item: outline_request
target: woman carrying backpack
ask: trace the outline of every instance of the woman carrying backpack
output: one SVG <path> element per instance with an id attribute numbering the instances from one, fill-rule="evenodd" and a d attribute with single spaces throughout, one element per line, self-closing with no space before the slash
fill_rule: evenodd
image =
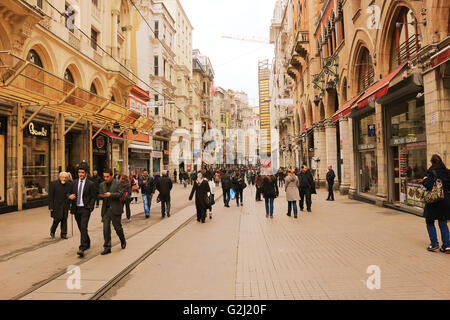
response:
<path id="1" fill-rule="evenodd" d="M 425 203 L 424 213 L 427 229 L 431 243 L 426 250 L 430 251 L 435 251 L 439 249 L 439 243 L 437 236 L 435 225 L 435 220 L 438 220 L 438 224 L 441 232 L 442 244 L 440 251 L 445 253 L 450 254 L 450 240 L 449 229 L 447 224 L 447 220 L 450 220 L 450 174 L 444 163 L 439 155 L 436 154 L 431 157 L 431 167 L 428 169 L 427 174 L 422 183 L 424 187 L 427 191 L 431 191 L 438 180 L 442 181 L 443 192 L 444 194 L 444 199 L 438 201 L 433 203 Z"/>
<path id="2" fill-rule="evenodd" d="M 271 217 L 269 218 L 273 219 L 274 201 L 274 199 L 278 197 L 279 193 L 279 191 L 276 177 L 272 175 L 273 176 L 266 176 L 263 178 L 263 182 L 262 186 L 261 191 L 265 200 L 266 214 L 266 218 Z"/>

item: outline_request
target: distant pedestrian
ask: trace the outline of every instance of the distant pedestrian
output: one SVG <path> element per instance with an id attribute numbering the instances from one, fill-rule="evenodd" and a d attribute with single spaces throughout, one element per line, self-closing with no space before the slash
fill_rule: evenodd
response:
<path id="1" fill-rule="evenodd" d="M 131 218 L 131 211 L 130 207 L 132 190 L 131 188 L 131 184 L 127 176 L 126 175 L 122 175 L 120 180 L 122 184 L 121 188 L 122 187 L 124 195 L 122 203 L 126 210 L 126 216 L 129 221 Z"/>
<path id="2" fill-rule="evenodd" d="M 135 175 L 132 175 L 130 181 L 131 188 L 132 192 L 131 198 L 132 200 L 134 199 L 136 204 L 138 204 L 138 200 L 139 190 L 138 181 Z"/>
<path id="3" fill-rule="evenodd" d="M 206 216 L 206 212 L 209 207 L 207 198 L 208 194 L 211 190 L 209 184 L 207 180 L 203 178 L 201 171 L 197 175 L 197 180 L 195 181 L 189 197 L 190 202 L 195 194 L 195 201 L 197 213 L 197 221 L 200 222 L 205 223 Z"/>
<path id="4" fill-rule="evenodd" d="M 449 229 L 447 224 L 447 220 L 450 220 L 450 170 L 448 170 L 439 155 L 436 154 L 431 157 L 431 167 L 428 169 L 427 174 L 422 183 L 425 189 L 431 191 L 437 180 L 437 179 L 441 179 L 444 193 L 444 199 L 434 203 L 425 203 L 424 213 L 427 229 L 431 243 L 426 250 L 433 251 L 439 250 L 439 243 L 437 236 L 435 224 L 435 220 L 438 220 L 438 224 L 441 232 L 442 244 L 440 251 L 445 253 L 450 254 L 450 240 Z"/>
<path id="5" fill-rule="evenodd" d="M 255 179 L 256 190 L 256 194 L 255 199 L 257 201 L 262 201 L 261 196 L 262 191 L 263 179 L 262 175 L 258 172 Z"/>
<path id="6" fill-rule="evenodd" d="M 236 195 L 236 198 L 237 206 L 243 206 L 243 191 L 246 187 L 247 185 L 245 184 L 244 177 L 246 176 L 241 176 L 240 172 L 235 172 L 235 174 L 232 179 L 232 187 Z"/>
<path id="7" fill-rule="evenodd" d="M 274 204 L 274 199 L 278 197 L 279 193 L 278 185 L 277 184 L 277 180 L 275 176 L 272 176 L 268 175 L 270 176 L 265 176 L 263 179 L 262 189 L 262 193 L 265 200 L 266 216 L 267 219 L 270 216 L 271 219 L 273 219 Z"/>
<path id="8" fill-rule="evenodd" d="M 91 178 L 91 181 L 93 181 L 96 189 L 97 198 L 96 199 L 96 205 L 97 209 L 99 207 L 99 203 L 100 199 L 98 196 L 98 192 L 100 183 L 102 182 L 102 178 L 98 175 L 98 171 L 94 169 L 93 174 Z"/>
<path id="9" fill-rule="evenodd" d="M 328 198 L 325 200 L 330 201 L 334 201 L 334 196 L 333 187 L 335 178 L 335 174 L 333 170 L 331 165 L 328 166 L 328 171 L 326 175 L 326 178 L 328 186 Z"/>
<path id="10" fill-rule="evenodd" d="M 297 203 L 300 199 L 299 190 L 299 181 L 297 175 L 296 177 L 294 173 L 292 170 L 288 170 L 287 175 L 285 179 L 285 183 L 286 199 L 288 202 L 288 211 L 287 216 L 291 216 L 291 211 L 293 207 L 294 214 L 294 218 L 297 218 Z"/>
<path id="11" fill-rule="evenodd" d="M 315 193 L 315 187 L 313 177 L 311 173 L 308 169 L 306 165 L 303 165 L 301 170 L 298 176 L 299 181 L 300 205 L 300 211 L 303 211 L 304 207 L 305 198 L 306 198 L 306 202 L 307 212 L 311 212 L 311 208 L 312 204 L 311 195 L 313 193 Z"/>
<path id="12" fill-rule="evenodd" d="M 174 169 L 174 174 L 173 172 L 174 176 L 174 183 L 177 183 L 177 171 L 178 170 Z"/>
<path id="13" fill-rule="evenodd" d="M 155 191 L 155 183 L 154 179 L 150 176 L 149 175 L 148 170 L 144 170 L 142 175 L 139 181 L 139 186 L 141 190 L 142 198 L 143 199 L 145 215 L 147 219 L 150 217 L 151 202 L 152 202 L 153 195 Z"/>
<path id="14" fill-rule="evenodd" d="M 168 175 L 168 172 L 164 171 L 163 170 L 162 175 L 162 176 L 156 184 L 156 188 L 159 192 L 158 196 L 160 200 L 161 204 L 161 210 L 162 218 L 164 218 L 167 212 L 167 217 L 170 217 L 171 201 L 171 196 L 170 196 L 173 185 L 171 180 Z"/>
<path id="15" fill-rule="evenodd" d="M 125 236 L 121 222 L 121 216 L 123 212 L 123 204 L 121 200 L 124 194 L 123 183 L 117 179 L 113 179 L 112 172 L 108 170 L 103 171 L 104 181 L 100 184 L 99 195 L 103 200 L 101 214 L 103 224 L 104 244 L 104 251 L 100 254 L 105 255 L 111 253 L 111 222 L 121 243 L 121 248 L 125 250 L 126 244 Z"/>
<path id="16" fill-rule="evenodd" d="M 232 187 L 232 181 L 228 171 L 225 171 L 221 178 L 221 182 L 223 194 L 223 198 L 224 204 L 225 207 L 229 207 L 230 197 L 231 199 L 230 190 Z"/>
<path id="17" fill-rule="evenodd" d="M 220 183 L 220 173 L 218 172 L 216 172 L 214 176 L 214 178 L 215 186 L 218 187 Z"/>
<path id="18" fill-rule="evenodd" d="M 209 180 L 211 181 L 208 181 L 210 189 L 211 190 L 209 194 L 207 194 L 209 195 L 207 196 L 214 197 L 213 191 L 215 186 L 215 182 L 214 184 L 213 180 Z M 209 208 L 209 218 L 212 219 L 212 206 L 213 208 L 212 204 Z"/>
<path id="19" fill-rule="evenodd" d="M 67 239 L 67 222 L 69 206 L 69 201 L 68 197 L 71 191 L 71 184 L 68 180 L 68 174 L 65 172 L 61 172 L 59 175 L 59 179 L 51 182 L 49 189 L 49 208 L 53 222 L 50 231 L 51 238 L 55 238 L 55 232 L 60 222 L 61 224 L 61 239 Z"/>
<path id="20" fill-rule="evenodd" d="M 74 214 L 80 233 L 80 245 L 77 253 L 80 257 L 84 257 L 84 251 L 90 249 L 90 238 L 88 234 L 88 226 L 90 217 L 95 205 L 95 201 L 97 196 L 94 183 L 87 178 L 87 169 L 80 167 L 77 172 L 79 177 L 73 181 L 72 186 L 71 194 L 68 199 L 72 201 L 71 206 L 71 214 Z"/>

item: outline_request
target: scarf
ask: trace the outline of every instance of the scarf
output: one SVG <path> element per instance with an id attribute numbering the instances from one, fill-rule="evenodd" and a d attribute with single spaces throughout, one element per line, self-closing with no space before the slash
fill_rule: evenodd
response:
<path id="1" fill-rule="evenodd" d="M 204 178 L 200 178 L 198 176 L 196 182 L 200 185 L 202 183 L 203 179 Z"/>

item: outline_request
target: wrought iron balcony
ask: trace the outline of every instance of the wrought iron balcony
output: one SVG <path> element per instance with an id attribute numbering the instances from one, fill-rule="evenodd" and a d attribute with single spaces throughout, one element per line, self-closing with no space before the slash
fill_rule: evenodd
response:
<path id="1" fill-rule="evenodd" d="M 308 31 L 299 31 L 297 35 L 296 43 L 294 49 L 295 47 L 295 52 L 296 52 L 303 58 L 305 58 L 306 57 L 308 48 L 307 49 L 309 42 L 309 36 Z"/>

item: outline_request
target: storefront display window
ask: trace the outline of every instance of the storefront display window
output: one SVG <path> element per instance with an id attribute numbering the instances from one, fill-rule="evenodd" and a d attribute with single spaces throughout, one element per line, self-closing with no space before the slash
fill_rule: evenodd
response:
<path id="1" fill-rule="evenodd" d="M 378 191 L 378 175 L 376 150 L 376 129 L 375 114 L 373 113 L 358 120 L 358 140 L 359 162 L 359 189 L 361 193 L 373 194 L 374 196 Z"/>
<path id="2" fill-rule="evenodd" d="M 24 130 L 24 134 L 23 143 L 24 147 L 23 154 L 23 174 L 27 201 L 31 201 L 41 199 L 48 196 L 50 178 L 49 174 L 50 164 L 50 145 L 49 140 L 50 130 L 48 126 L 37 124 L 39 123 L 30 122 L 28 126 Z"/>
<path id="3" fill-rule="evenodd" d="M 426 174 L 427 166 L 426 153 L 427 155 L 425 124 L 425 113 L 423 99 L 414 99 L 407 101 L 398 103 L 390 109 L 390 144 L 394 159 L 393 182 L 393 200 L 408 205 L 423 208 L 425 203 L 421 200 L 422 194 L 422 190 L 421 181 Z"/>

